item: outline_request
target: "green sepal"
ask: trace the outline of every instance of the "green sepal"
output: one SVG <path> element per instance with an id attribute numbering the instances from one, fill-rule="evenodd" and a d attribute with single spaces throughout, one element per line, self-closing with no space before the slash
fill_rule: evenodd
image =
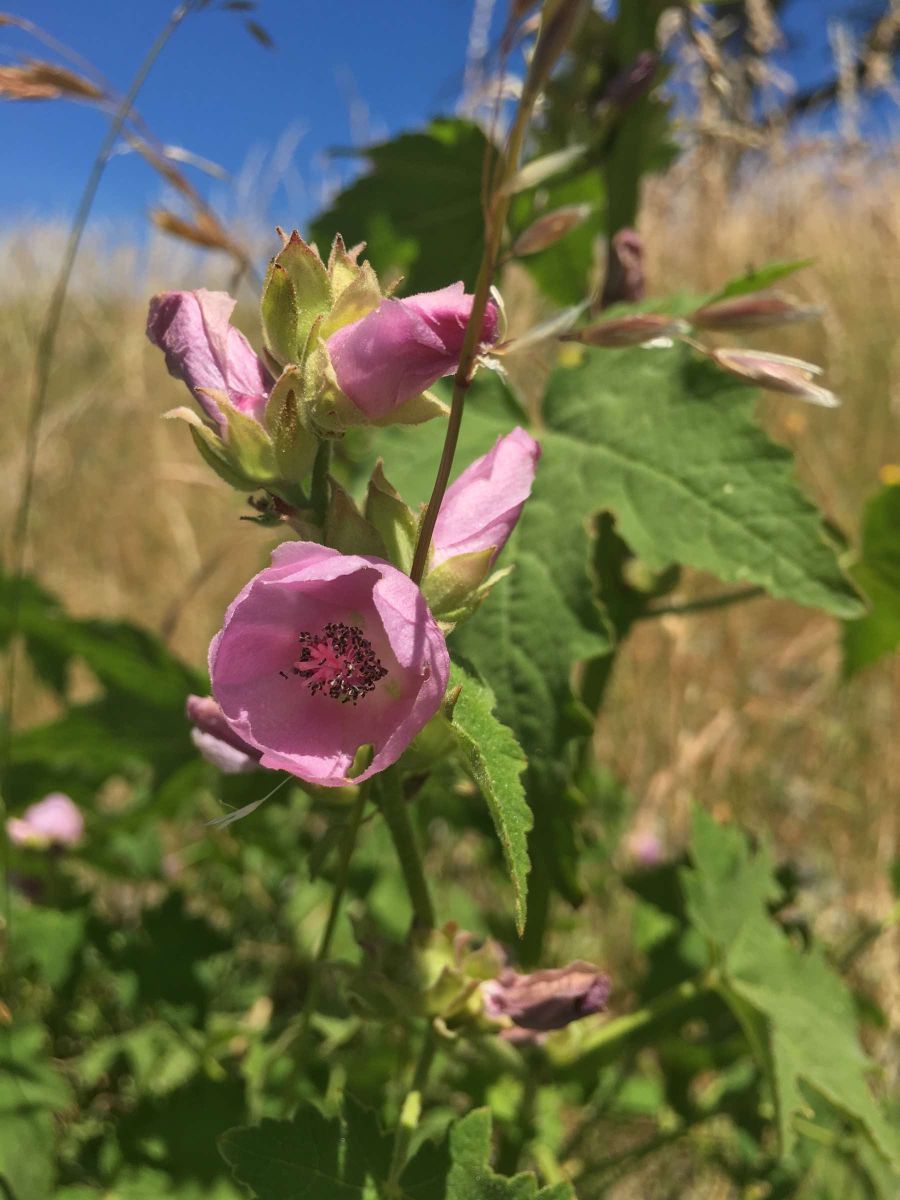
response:
<path id="1" fill-rule="evenodd" d="M 253 490 L 257 485 L 256 481 L 242 474 L 233 462 L 224 443 L 216 430 L 205 423 L 196 412 L 186 407 L 182 406 L 164 413 L 164 418 L 181 420 L 188 424 L 193 440 L 205 462 L 230 486 L 241 491 Z"/>
<path id="2" fill-rule="evenodd" d="M 328 260 L 327 269 L 332 295 L 336 300 L 358 275 L 360 267 L 357 261 L 359 253 L 364 249 L 366 243 L 359 243 L 348 251 L 342 237 L 338 232 L 334 238 Z"/>
<path id="3" fill-rule="evenodd" d="M 339 329 L 361 319 L 378 307 L 383 298 L 377 277 L 369 264 L 365 262 L 356 268 L 356 274 L 343 288 L 335 300 L 330 312 L 324 317 L 320 332 L 321 338 L 326 339 Z"/>
<path id="4" fill-rule="evenodd" d="M 276 259 L 270 263 L 264 282 L 261 300 L 261 321 L 266 349 L 280 366 L 298 359 L 297 333 L 300 322 L 300 313 L 295 290 L 287 271 Z"/>
<path id="5" fill-rule="evenodd" d="M 285 369 L 272 389 L 265 412 L 265 421 L 274 445 L 279 474 L 284 479 L 299 482 L 305 479 L 311 472 L 318 444 L 317 438 L 307 424 L 306 399 L 308 390 L 312 385 L 308 363 L 302 367 L 290 366 Z"/>
<path id="6" fill-rule="evenodd" d="M 264 288 L 262 303 L 262 318 L 267 346 L 283 362 L 302 362 L 306 352 L 311 330 L 317 318 L 330 310 L 332 302 L 332 288 L 327 271 L 315 247 L 304 242 L 294 230 L 290 237 L 270 265 Z"/>
<path id="7" fill-rule="evenodd" d="M 275 449 L 272 440 L 266 430 L 258 421 L 237 409 L 224 393 L 207 389 L 197 389 L 212 397 L 219 407 L 226 424 L 222 438 L 228 459 L 241 475 L 260 484 L 268 484 L 279 478 Z"/>
<path id="8" fill-rule="evenodd" d="M 378 531 L 358 510 L 353 500 L 341 485 L 331 478 L 330 483 L 330 497 L 325 524 L 325 544 L 345 554 L 372 556 L 385 559 L 387 555 L 385 545 Z"/>
<path id="9" fill-rule="evenodd" d="M 422 590 L 432 612 L 439 620 L 445 612 L 454 612 L 466 606 L 471 598 L 486 580 L 497 548 L 489 547 L 482 550 L 464 553 L 445 560 L 426 575 L 423 581 Z"/>
<path id="10" fill-rule="evenodd" d="M 369 483 L 364 512 L 366 521 L 378 532 L 385 550 L 385 557 L 400 570 L 408 574 L 411 567 L 418 534 L 418 520 L 384 475 L 382 462 L 378 459 Z"/>

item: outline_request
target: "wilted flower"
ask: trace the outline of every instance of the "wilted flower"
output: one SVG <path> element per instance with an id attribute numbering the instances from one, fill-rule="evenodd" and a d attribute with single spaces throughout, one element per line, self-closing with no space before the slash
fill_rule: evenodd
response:
<path id="1" fill-rule="evenodd" d="M 509 434 L 499 437 L 492 449 L 467 467 L 447 490 L 434 528 L 433 545 L 435 567 L 453 556 L 492 549 L 492 563 L 510 536 L 532 487 L 541 450 L 539 443 L 521 428 L 516 428 Z"/>
<path id="2" fill-rule="evenodd" d="M 311 542 L 287 542 L 274 550 L 272 564 L 249 581 L 228 609 L 222 630 L 211 643 L 209 661 L 213 692 L 232 733 L 261 753 L 261 766 L 287 771 L 313 784 L 335 787 L 361 781 L 392 764 L 440 706 L 449 676 L 449 657 L 444 639 L 417 586 L 396 568 L 377 558 L 345 555 Z M 372 746 L 372 761 L 352 781 L 348 775 L 360 748 Z"/>
<path id="3" fill-rule="evenodd" d="M 204 759 L 226 774 L 244 773 L 258 768 L 261 752 L 247 743 L 234 732 L 226 720 L 218 703 L 213 698 L 189 695 L 186 702 L 186 715 L 194 727 L 191 731 L 192 741 Z"/>
<path id="4" fill-rule="evenodd" d="M 404 299 L 385 299 L 374 311 L 334 332 L 326 343 L 339 389 L 370 419 L 382 418 L 457 368 L 473 299 L 459 282 L 438 291 L 420 294 Z M 484 316 L 479 343 L 481 350 L 491 345 L 498 335 L 498 311 L 494 302 L 489 302 Z"/>
<path id="5" fill-rule="evenodd" d="M 651 344 L 659 339 L 669 339 L 688 333 L 688 326 L 684 321 L 668 314 L 656 313 L 634 313 L 623 316 L 605 319 L 563 336 L 560 340 L 573 341 L 599 348 L 624 348 Z"/>
<path id="6" fill-rule="evenodd" d="M 79 809 L 67 794 L 57 792 L 49 794 L 39 801 L 29 806 L 20 817 L 10 817 L 6 823 L 6 831 L 13 844 L 41 849 L 51 846 L 75 846 L 82 840 L 84 829 L 84 819 Z"/>
<path id="7" fill-rule="evenodd" d="M 507 1018 L 517 1029 L 540 1033 L 562 1028 L 574 1021 L 605 1009 L 611 989 L 610 977 L 590 963 L 578 960 L 563 968 L 539 970 L 530 974 L 519 974 L 509 968 L 481 986 L 485 1013 L 492 1018 Z"/>
<path id="8" fill-rule="evenodd" d="M 816 384 L 814 380 L 823 374 L 822 368 L 798 359 L 772 353 L 741 349 L 718 349 L 709 352 L 709 357 L 718 365 L 741 379 L 766 389 L 796 396 L 810 403 L 829 408 L 839 407 L 840 400 L 829 390 Z"/>
<path id="9" fill-rule="evenodd" d="M 210 419 L 223 430 L 225 420 L 219 405 L 207 390 L 222 392 L 235 408 L 261 422 L 273 380 L 243 334 L 229 323 L 236 302 L 226 293 L 200 289 L 196 291 L 162 293 L 151 299 L 146 333 L 151 342 L 163 350 L 170 374 L 186 383 L 200 406 Z"/>
<path id="10" fill-rule="evenodd" d="M 735 297 L 725 298 L 701 307 L 691 314 L 690 320 L 693 325 L 703 329 L 737 331 L 781 326 L 820 317 L 823 309 L 810 305 L 805 305 L 793 298 L 778 292 L 761 291 Z"/>

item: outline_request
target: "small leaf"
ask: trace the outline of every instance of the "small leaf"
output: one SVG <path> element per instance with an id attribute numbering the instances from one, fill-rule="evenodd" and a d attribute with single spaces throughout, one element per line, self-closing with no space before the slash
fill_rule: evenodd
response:
<path id="1" fill-rule="evenodd" d="M 526 164 L 512 177 L 503 190 L 504 194 L 515 194 L 537 186 L 549 179 L 566 171 L 581 159 L 586 150 L 586 145 L 574 145 L 542 156 Z"/>
<path id="2" fill-rule="evenodd" d="M 450 688 L 461 687 L 452 715 L 452 725 L 456 732 L 465 762 L 487 803 L 498 835 L 515 893 L 516 927 L 521 937 L 526 919 L 527 879 L 530 868 L 526 837 L 534 822 L 528 806 L 521 777 L 527 765 L 523 752 L 511 731 L 493 715 L 494 698 L 489 689 L 455 665 L 451 669 Z"/>
<path id="3" fill-rule="evenodd" d="M 848 676 L 900 647 L 900 483 L 885 486 L 867 502 L 863 518 L 860 558 L 850 571 L 852 577 L 869 601 L 869 612 L 858 620 L 844 623 L 844 672 Z"/>
<path id="4" fill-rule="evenodd" d="M 815 260 L 810 258 L 771 263 L 758 269 L 752 269 L 732 280 L 706 301 L 706 305 L 728 298 L 740 296 L 768 288 L 779 281 L 812 264 Z"/>

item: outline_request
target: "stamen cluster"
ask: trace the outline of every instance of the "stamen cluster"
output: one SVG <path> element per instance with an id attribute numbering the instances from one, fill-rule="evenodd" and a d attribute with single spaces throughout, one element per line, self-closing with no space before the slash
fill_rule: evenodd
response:
<path id="1" fill-rule="evenodd" d="M 365 638 L 360 627 L 334 621 L 325 626 L 323 633 L 301 632 L 298 638 L 301 648 L 291 671 L 305 681 L 313 695 L 325 690 L 328 696 L 343 703 L 356 703 L 362 697 L 374 690 L 375 684 L 388 673 L 375 653 L 370 641 Z"/>

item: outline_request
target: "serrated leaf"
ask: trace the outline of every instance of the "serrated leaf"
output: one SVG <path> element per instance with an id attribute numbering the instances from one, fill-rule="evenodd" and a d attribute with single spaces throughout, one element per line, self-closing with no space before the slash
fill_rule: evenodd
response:
<path id="1" fill-rule="evenodd" d="M 545 460 L 564 460 L 568 471 L 567 487 L 584 495 L 588 510 L 608 509 L 615 515 L 619 531 L 637 555 L 652 569 L 661 569 L 674 561 L 716 574 L 723 580 L 757 583 L 774 595 L 817 607 L 836 616 L 853 617 L 862 611 L 861 601 L 841 570 L 815 507 L 803 496 L 794 478 L 790 453 L 773 443 L 753 420 L 753 396 L 682 347 L 664 351 L 626 350 L 587 354 L 579 367 L 557 370 L 550 379 L 544 411 L 548 432 L 542 439 Z"/>
<path id="2" fill-rule="evenodd" d="M 493 715 L 494 698 L 489 689 L 454 664 L 451 671 L 450 688 L 462 687 L 453 710 L 452 721 L 466 764 L 487 802 L 503 852 L 515 893 L 516 926 L 521 937 L 526 918 L 527 878 L 530 868 L 527 845 L 527 835 L 533 824 L 533 817 L 527 803 L 521 777 L 527 765 L 524 755 L 512 732 Z"/>
<path id="3" fill-rule="evenodd" d="M 797 948 L 770 918 L 765 901 L 779 891 L 766 854 L 751 854 L 744 838 L 734 830 L 719 826 L 699 808 L 695 813 L 691 848 L 692 868 L 681 873 L 689 919 L 705 935 L 720 976 L 719 991 L 742 1024 L 754 1053 L 771 1082 L 783 1154 L 789 1154 L 797 1137 L 793 1118 L 809 1113 L 804 1091 L 808 1086 L 861 1127 L 884 1156 L 900 1168 L 900 1141 L 877 1105 L 867 1085 L 867 1075 L 874 1067 L 859 1045 L 853 999 L 818 947 L 806 952 Z"/>
<path id="4" fill-rule="evenodd" d="M 437 289 L 459 279 L 472 286 L 480 260 L 483 237 L 481 180 L 489 143 L 477 124 L 457 119 L 435 119 L 423 131 L 403 134 L 364 151 L 372 169 L 338 195 L 329 210 L 317 217 L 311 227 L 311 238 L 321 246 L 330 245 L 335 234 L 341 233 L 347 245 L 365 240 L 367 257 L 380 275 L 394 269 L 405 275 L 404 290 L 410 293 Z"/>
<path id="5" fill-rule="evenodd" d="M 453 1125 L 449 1135 L 450 1165 L 445 1192 L 446 1200 L 574 1200 L 574 1192 L 568 1182 L 540 1188 L 534 1174 L 522 1172 L 512 1177 L 504 1177 L 495 1173 L 490 1165 L 491 1141 L 491 1115 L 489 1109 L 484 1108 L 473 1111 Z"/>
<path id="6" fill-rule="evenodd" d="M 844 623 L 844 673 L 850 675 L 896 649 L 900 643 L 900 483 L 884 487 L 867 502 L 863 516 L 860 559 L 851 569 L 851 575 L 869 601 L 869 612 L 859 620 Z"/>

